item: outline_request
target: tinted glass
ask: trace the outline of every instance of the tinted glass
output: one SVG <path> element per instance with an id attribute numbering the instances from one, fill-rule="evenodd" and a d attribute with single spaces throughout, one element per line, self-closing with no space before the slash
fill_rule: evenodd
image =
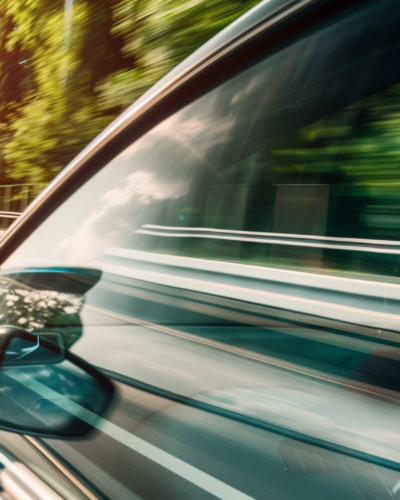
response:
<path id="1" fill-rule="evenodd" d="M 32 265 L 75 265 L 102 270 L 101 280 L 86 294 L 78 313 L 83 332 L 70 349 L 99 367 L 119 384 L 120 398 L 114 411 L 104 423 L 103 433 L 77 443 L 47 443 L 111 498 L 308 498 L 364 498 L 373 492 L 376 498 L 392 498 L 400 489 L 397 476 L 400 469 L 398 422 L 400 341 L 398 264 L 400 216 L 397 191 L 399 182 L 400 38 L 399 34 L 400 8 L 395 1 L 372 3 L 328 23 L 182 109 L 129 146 L 49 217 L 5 264 L 5 268 Z"/>

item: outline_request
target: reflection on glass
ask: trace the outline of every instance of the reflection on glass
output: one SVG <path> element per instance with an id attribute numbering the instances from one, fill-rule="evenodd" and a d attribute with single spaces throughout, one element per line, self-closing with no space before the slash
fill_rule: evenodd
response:
<path id="1" fill-rule="evenodd" d="M 67 361 L 58 364 L 48 364 L 45 358 L 40 365 L 34 366 L 19 366 L 15 364 L 13 368 L 1 365 L 0 370 L 0 403 L 2 409 L 0 419 L 0 428 L 26 434 L 35 434 L 46 437 L 64 438 L 82 436 L 95 427 L 105 409 L 108 405 L 112 392 L 112 387 L 109 382 L 104 383 L 104 377 L 91 373 L 74 363 Z"/>
<path id="2" fill-rule="evenodd" d="M 38 335 L 27 334 L 23 329 L 20 333 L 18 330 L 14 333 L 21 335 L 13 337 L 7 345 L 3 344 L 1 348 L 3 352 L 1 356 L 1 367 L 18 366 L 42 364 L 52 364 L 61 362 L 64 358 L 63 340 L 60 334 L 54 333 L 53 337 L 51 342 L 45 341 Z M 13 327 L 0 327 L 0 334 L 2 338 L 13 331 Z"/>
<path id="3" fill-rule="evenodd" d="M 27 262 L 38 257 L 52 261 L 85 264 L 113 247 L 143 250 L 155 253 L 248 263 L 253 265 L 307 270 L 327 274 L 353 275 L 365 280 L 368 275 L 393 277 L 398 275 L 400 213 L 397 198 L 399 145 L 400 74 L 397 63 L 397 14 L 383 17 L 379 6 L 373 6 L 351 20 L 358 29 L 348 28 L 350 21 L 336 23 L 297 42 L 236 77 L 164 121 L 120 154 L 51 216 L 43 227 L 24 243 L 13 259 Z M 365 32 L 370 33 L 371 43 L 364 43 Z"/>
<path id="4" fill-rule="evenodd" d="M 19 326 L 29 330 L 41 328 L 47 325 L 79 325 L 79 313 L 82 307 L 83 301 L 82 297 L 77 297 L 51 290 L 33 290 L 5 278 L 1 278 L 0 296 L 1 320 L 2 324 L 9 324 Z"/>
<path id="5" fill-rule="evenodd" d="M 67 348 L 71 347 L 79 338 L 82 332 L 82 324 L 80 315 L 85 301 L 85 295 L 99 280 L 101 276 L 101 271 L 90 269 L 69 269 L 65 267 L 61 269 L 49 268 L 24 269 L 5 272 L 0 277 L 0 325 L 9 325 L 21 328 L 27 331 L 33 331 L 50 340 L 55 340 L 61 335 Z"/>

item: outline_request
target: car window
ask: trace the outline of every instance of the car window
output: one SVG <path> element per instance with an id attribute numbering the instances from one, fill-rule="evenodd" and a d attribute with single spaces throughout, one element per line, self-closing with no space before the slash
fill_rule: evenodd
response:
<path id="1" fill-rule="evenodd" d="M 328 274 L 340 272 L 393 276 L 397 274 L 396 240 L 400 221 L 396 201 L 399 74 L 397 68 L 398 45 L 395 15 L 385 19 L 375 6 L 376 14 L 360 14 L 355 29 L 353 19 L 342 21 L 298 42 L 228 82 L 169 118 L 125 150 L 87 184 L 75 193 L 18 251 L 11 261 L 36 258 L 84 264 L 113 248 L 118 248 L 277 267 L 317 270 Z M 386 253 L 385 259 L 380 259 L 379 250 Z M 51 228 L 52 238 L 43 236 Z M 365 41 L 365 31 L 372 33 Z"/>
<path id="2" fill-rule="evenodd" d="M 397 423 L 399 382 L 400 214 L 398 201 L 400 109 L 400 7 L 395 1 L 374 2 L 329 21 L 178 111 L 126 148 L 55 211 L 4 264 L 4 270 L 29 266 L 80 266 L 101 270 L 101 279 L 80 301 L 73 325 L 58 324 L 70 337 L 71 350 L 101 368 L 116 382 L 120 396 L 101 433 L 75 443 L 47 441 L 52 450 L 79 470 L 110 498 L 298 498 L 299 487 L 307 498 L 364 498 L 364 492 L 379 487 L 383 499 L 398 492 L 400 462 Z M 47 329 L 46 321 L 36 322 L 32 306 L 27 318 L 21 307 L 28 291 L 9 278 L 3 296 L 4 323 Z M 40 305 L 43 298 L 34 291 L 30 300 Z"/>

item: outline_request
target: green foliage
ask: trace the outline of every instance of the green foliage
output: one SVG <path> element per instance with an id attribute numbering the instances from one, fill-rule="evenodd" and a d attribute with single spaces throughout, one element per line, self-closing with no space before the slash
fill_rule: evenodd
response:
<path id="1" fill-rule="evenodd" d="M 66 0 L 8 0 L 0 5 L 0 146 L 0 177 L 32 184 L 36 194 L 91 140 L 118 114 L 174 66 L 213 35 L 257 2 L 253 0 L 189 0 Z M 72 3 L 71 11 L 65 8 Z"/>
<path id="2" fill-rule="evenodd" d="M 400 84 L 391 87 L 358 102 L 330 116 L 326 117 L 291 134 L 272 149 L 268 184 L 292 183 L 297 184 L 300 178 L 302 183 L 336 185 L 337 196 L 340 200 L 335 209 L 338 214 L 342 213 L 342 219 L 338 218 L 333 235 L 376 238 L 397 239 L 400 229 L 400 204 L 398 194 L 400 174 L 399 147 L 400 113 Z M 344 198 L 357 207 L 360 217 L 356 224 L 349 216 L 350 209 L 344 202 Z M 344 232 L 348 225 L 348 233 Z"/>
<path id="3" fill-rule="evenodd" d="M 253 0 L 246 1 L 232 0 L 221 2 L 214 0 L 121 0 L 115 8 L 113 33 L 121 35 L 124 40 L 123 53 L 135 62 L 134 67 L 131 71 L 122 71 L 113 74 L 98 86 L 101 104 L 104 109 L 109 109 L 116 105 L 123 108 L 127 106 L 187 56 L 249 8 L 258 2 Z"/>

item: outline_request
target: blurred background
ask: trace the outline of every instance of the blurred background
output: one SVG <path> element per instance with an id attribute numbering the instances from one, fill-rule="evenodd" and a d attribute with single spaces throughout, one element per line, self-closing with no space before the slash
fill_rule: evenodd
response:
<path id="1" fill-rule="evenodd" d="M 18 212 L 23 211 L 29 202 L 110 122 L 173 67 L 227 25 L 258 2 L 254 0 L 5 0 L 0 4 L 0 211 L 6 212 L 0 220 L 0 230 L 8 227 Z"/>

